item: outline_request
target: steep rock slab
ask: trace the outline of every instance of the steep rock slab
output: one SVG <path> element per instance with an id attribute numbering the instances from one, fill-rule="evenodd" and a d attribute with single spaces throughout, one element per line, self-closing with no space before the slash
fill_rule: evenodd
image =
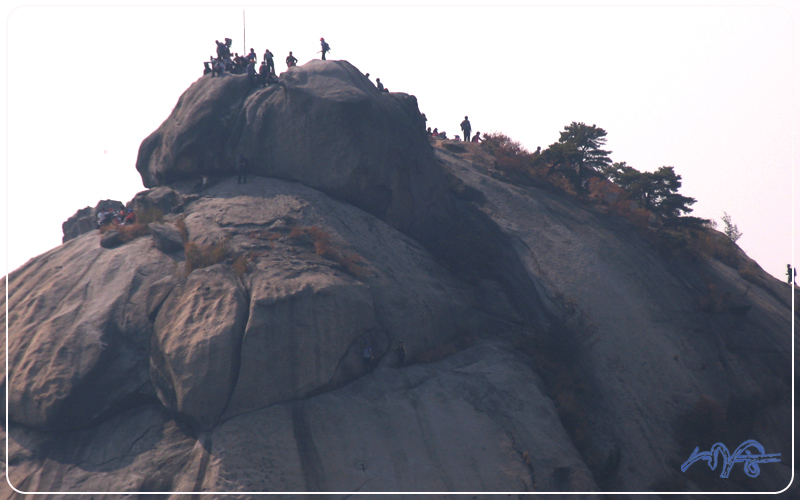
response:
<path id="1" fill-rule="evenodd" d="M 206 491 L 518 491 L 594 491 L 591 475 L 561 426 L 552 403 L 539 391 L 540 383 L 522 358 L 497 345 L 480 344 L 437 363 L 397 369 L 385 367 L 343 389 L 304 400 L 279 405 L 233 418 L 211 432 L 212 456 L 202 489 Z"/>
<path id="2" fill-rule="evenodd" d="M 775 453 L 790 454 L 789 397 L 791 376 L 791 314 L 788 300 L 783 300 L 775 289 L 777 281 L 763 274 L 758 281 L 775 283 L 761 287 L 746 281 L 734 270 L 715 260 L 695 263 L 667 261 L 626 222 L 584 208 L 568 198 L 534 188 L 514 186 L 486 176 L 487 168 L 440 150 L 436 155 L 459 181 L 482 194 L 483 201 L 479 206 L 505 232 L 532 279 L 541 283 L 547 296 L 558 298 L 575 311 L 568 321 L 575 329 L 573 341 L 574 371 L 591 390 L 578 407 L 591 405 L 591 411 L 583 411 L 584 454 L 606 453 L 618 447 L 621 455 L 616 485 L 612 480 L 605 485 L 628 491 L 643 491 L 676 474 L 673 464 L 685 461 L 696 445 L 706 450 L 715 443 L 688 442 L 696 438 L 686 432 L 686 419 L 703 420 L 696 408 L 706 400 L 705 410 L 730 415 L 730 428 L 741 427 L 747 435 L 730 437 L 732 449 L 746 439 L 756 439 Z M 774 464 L 759 477 L 735 486 L 773 492 L 785 487 L 791 474 L 785 464 Z M 744 299 L 753 306 L 743 317 L 724 311 L 717 313 L 701 312 L 699 305 L 714 290 L 721 296 Z M 756 415 L 775 424 L 769 428 L 742 424 Z"/>
<path id="3" fill-rule="evenodd" d="M 228 141 L 232 126 L 241 110 L 242 105 L 249 92 L 248 78 L 229 75 L 225 77 L 201 78 L 184 92 L 170 115 L 160 128 L 145 139 L 140 146 L 136 166 L 146 187 L 156 187 L 177 181 L 225 171 L 221 164 L 222 149 Z"/>
<path id="4" fill-rule="evenodd" d="M 72 432 L 52 433 L 41 432 L 12 424 L 7 433 L 9 458 L 8 479 L 14 487 L 27 493 L 48 492 L 79 493 L 84 492 L 112 492 L 129 493 L 143 491 L 177 491 L 182 478 L 197 478 L 200 471 L 192 459 L 197 455 L 196 440 L 177 424 L 161 406 L 145 405 L 128 411 L 92 428 Z M 62 498 L 66 495 L 56 494 L 47 498 Z M 33 494 L 19 497 L 34 498 Z"/>
<path id="5" fill-rule="evenodd" d="M 84 427 L 106 412 L 147 391 L 149 379 L 148 355 L 152 326 L 147 313 L 147 303 L 151 285 L 174 271 L 174 261 L 154 248 L 151 237 L 142 237 L 113 250 L 100 248 L 98 234 L 94 232 L 82 235 L 32 260 L 9 276 L 9 352 L 9 420 L 28 426 L 50 429 L 66 429 Z"/>
<path id="6" fill-rule="evenodd" d="M 230 178 L 206 190 L 204 196 L 186 206 L 184 223 L 190 240 L 204 246 L 225 239 L 232 259 L 246 258 L 248 265 L 242 276 L 249 296 L 248 322 L 242 343 L 241 364 L 234 392 L 224 418 L 279 402 L 338 387 L 360 376 L 366 371 L 360 353 L 364 341 L 369 341 L 380 360 L 401 339 L 407 347 L 409 361 L 419 353 L 464 333 L 481 331 L 480 320 L 470 308 L 471 294 L 410 239 L 369 214 L 299 184 L 254 176 L 247 184 L 238 184 Z M 312 238 L 325 236 L 327 256 L 320 255 Z M 348 257 L 355 263 L 354 275 L 346 266 Z M 313 227 L 317 237 L 303 233 Z M 169 315 L 166 303 L 162 314 Z M 293 230 L 302 236 L 290 236 Z"/>
<path id="7" fill-rule="evenodd" d="M 235 414 L 303 396 L 332 382 L 339 369 L 344 370 L 343 376 L 349 380 L 362 373 L 360 342 L 369 339 L 374 346 L 378 336 L 385 347 L 388 343 L 379 331 L 369 287 L 354 280 L 336 276 L 331 272 L 307 271 L 298 276 L 279 265 L 273 265 L 253 274 L 250 280 L 252 299 L 249 319 L 242 344 L 241 372 L 227 414 Z"/>
<path id="8" fill-rule="evenodd" d="M 156 319 L 151 356 L 151 374 L 157 393 L 164 405 L 187 416 L 202 428 L 212 428 L 224 410 L 236 380 L 238 369 L 242 335 L 247 319 L 247 297 L 234 272 L 223 264 L 193 271 L 185 281 L 176 287 L 165 301 Z"/>
<path id="9" fill-rule="evenodd" d="M 137 165 L 145 185 L 149 187 L 195 178 L 201 175 L 235 175 L 240 155 L 248 157 L 251 174 L 297 181 L 352 204 L 406 232 L 424 233 L 430 218 L 445 216 L 449 205 L 440 171 L 436 169 L 424 129 L 424 124 L 413 95 L 380 93 L 367 78 L 346 61 L 312 61 L 300 67 L 294 67 L 281 75 L 280 84 L 250 92 L 245 76 L 203 77 L 193 84 L 180 99 L 170 118 L 141 144 Z"/>

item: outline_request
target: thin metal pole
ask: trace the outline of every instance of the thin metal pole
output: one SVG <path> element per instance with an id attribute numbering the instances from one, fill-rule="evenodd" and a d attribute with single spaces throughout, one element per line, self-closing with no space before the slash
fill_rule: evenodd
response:
<path id="1" fill-rule="evenodd" d="M 245 11 L 243 8 L 243 54 L 247 54 L 246 43 L 246 36 L 245 38 L 246 32 Z"/>

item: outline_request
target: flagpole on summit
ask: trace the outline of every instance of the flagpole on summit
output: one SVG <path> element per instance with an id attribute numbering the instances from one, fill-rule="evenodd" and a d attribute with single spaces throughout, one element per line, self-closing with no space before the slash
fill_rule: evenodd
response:
<path id="1" fill-rule="evenodd" d="M 243 54 L 247 54 L 246 45 L 246 36 L 245 38 L 246 32 L 245 11 L 243 8 Z"/>

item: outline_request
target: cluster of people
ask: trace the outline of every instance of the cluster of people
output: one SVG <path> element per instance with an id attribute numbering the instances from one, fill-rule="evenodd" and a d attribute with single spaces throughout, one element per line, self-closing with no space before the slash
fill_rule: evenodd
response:
<path id="1" fill-rule="evenodd" d="M 126 209 L 123 207 L 118 210 L 114 209 L 110 209 L 97 213 L 98 221 L 98 228 L 108 225 L 130 225 L 136 223 L 136 213 L 131 209 Z"/>
<path id="2" fill-rule="evenodd" d="M 259 84 L 263 86 L 277 82 L 275 75 L 274 55 L 268 48 L 264 53 L 261 65 L 257 71 L 255 66 L 259 58 L 252 47 L 249 53 L 243 56 L 236 53 L 231 54 L 232 39 L 226 37 L 224 43 L 215 40 L 217 57 L 211 56 L 209 61 L 204 62 L 204 75 L 211 73 L 211 77 L 221 76 L 226 73 L 235 74 L 247 74 L 252 86 Z M 297 60 L 290 54 L 286 61 L 288 66 L 295 65 Z"/>
<path id="3" fill-rule="evenodd" d="M 204 75 L 209 74 L 213 77 L 221 76 L 226 73 L 235 74 L 246 74 L 252 86 L 260 85 L 264 87 L 273 83 L 279 83 L 275 70 L 274 55 L 268 48 L 264 53 L 260 67 L 256 69 L 258 57 L 252 47 L 247 55 L 242 56 L 237 53 L 231 53 L 232 38 L 225 38 L 223 43 L 216 39 L 216 57 L 210 56 L 209 61 L 204 62 Z M 326 42 L 324 38 L 320 38 L 321 50 L 317 52 L 321 54 L 321 59 L 326 61 L 326 54 L 331 51 L 330 45 Z M 287 69 L 297 65 L 298 60 L 290 50 L 285 60 Z M 389 92 L 389 88 L 385 88 L 380 78 L 376 78 L 376 86 L 380 92 Z M 367 79 L 370 73 L 366 73 Z"/>
<path id="4" fill-rule="evenodd" d="M 480 133 L 479 131 L 473 136 L 471 136 L 471 125 L 469 121 L 468 116 L 465 116 L 464 120 L 461 122 L 460 127 L 464 135 L 464 141 L 468 141 L 476 143 L 480 142 L 484 139 L 480 137 Z M 456 140 L 460 139 L 457 135 Z"/>
<path id="5" fill-rule="evenodd" d="M 463 133 L 463 141 L 467 141 L 475 143 L 483 141 L 483 138 L 479 135 L 481 134 L 478 130 L 473 137 L 471 134 L 471 125 L 467 115 L 461 123 L 460 126 Z M 427 129 L 427 133 L 434 138 L 448 140 L 447 133 L 443 131 L 439 132 L 437 127 L 432 130 L 429 126 Z M 462 140 L 461 136 L 455 135 L 453 140 L 460 141 Z"/>
<path id="6" fill-rule="evenodd" d="M 212 77 L 221 76 L 226 73 L 235 74 L 247 74 L 252 84 L 259 83 L 264 86 L 270 83 L 276 83 L 274 60 L 274 55 L 268 48 L 264 53 L 261 65 L 257 71 L 255 67 L 258 57 L 254 49 L 250 47 L 250 52 L 244 56 L 231 52 L 232 39 L 226 37 L 223 43 L 216 39 L 216 57 L 210 56 L 209 61 L 204 62 L 204 75 L 211 73 Z M 326 54 L 331 51 L 330 46 L 324 39 L 320 37 L 322 60 L 326 60 Z M 285 60 L 287 68 L 295 67 L 298 61 L 291 51 Z"/>

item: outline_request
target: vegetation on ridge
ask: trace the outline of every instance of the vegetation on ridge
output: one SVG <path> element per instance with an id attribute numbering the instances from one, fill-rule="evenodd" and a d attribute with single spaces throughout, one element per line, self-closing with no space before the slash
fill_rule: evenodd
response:
<path id="1" fill-rule="evenodd" d="M 521 185 L 531 185 L 560 192 L 590 203 L 604 212 L 622 217 L 638 229 L 642 235 L 666 258 L 681 257 L 693 259 L 713 257 L 738 270 L 742 277 L 751 281 L 757 278 L 753 263 L 742 259 L 735 242 L 742 235 L 726 213 L 723 218 L 725 238 L 719 238 L 713 229 L 716 225 L 713 221 L 688 215 L 697 199 L 678 193 L 682 185 L 681 177 L 672 166 L 663 166 L 653 172 L 640 171 L 623 162 L 612 162 L 608 155 L 612 152 L 602 149 L 606 142 L 606 131 L 595 125 L 573 122 L 560 133 L 559 140 L 543 150 L 531 153 L 518 142 L 501 133 L 492 133 L 485 136 L 482 148 L 494 156 L 496 170 L 509 182 Z"/>

